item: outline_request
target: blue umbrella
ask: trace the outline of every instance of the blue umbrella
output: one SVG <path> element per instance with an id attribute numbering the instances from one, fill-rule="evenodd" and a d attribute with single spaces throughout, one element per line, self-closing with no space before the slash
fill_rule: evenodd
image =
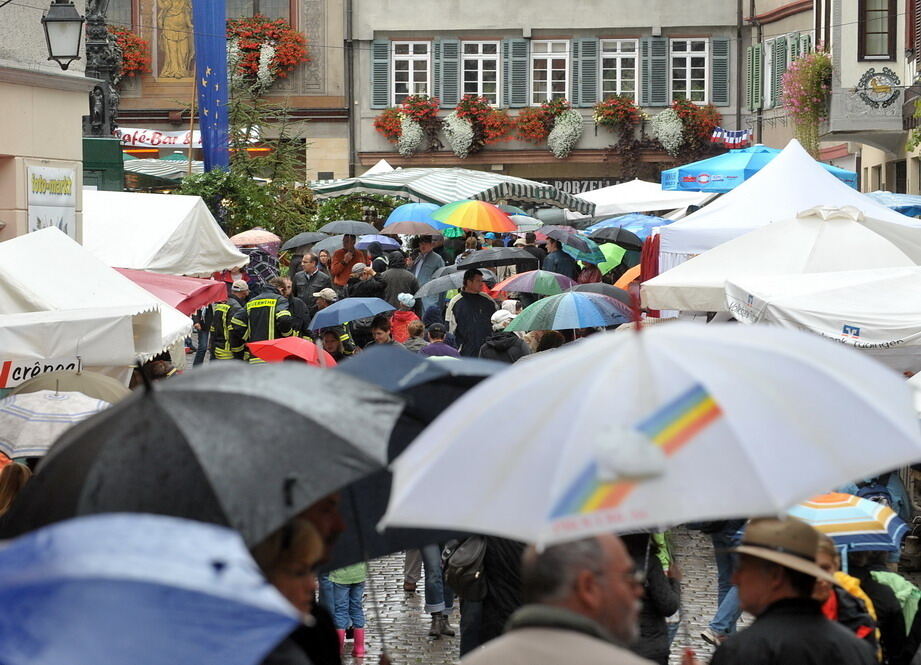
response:
<path id="1" fill-rule="evenodd" d="M 882 205 L 883 205 L 902 214 L 913 217 L 921 215 L 921 196 L 916 195 L 902 194 L 885 191 L 877 191 L 866 194 L 871 198 Z"/>
<path id="2" fill-rule="evenodd" d="M 441 206 L 431 203 L 408 203 L 399 206 L 392 211 L 385 222 L 384 228 L 395 223 L 405 221 L 426 223 L 438 230 L 448 229 L 453 227 L 438 221 L 431 217 L 431 213 L 438 209 Z"/>
<path id="3" fill-rule="evenodd" d="M 389 236 L 376 234 L 374 235 L 366 235 L 359 237 L 356 243 L 356 248 L 363 250 L 367 249 L 370 244 L 374 242 L 380 243 L 382 249 L 400 249 L 401 245 L 399 241 Z"/>
<path id="4" fill-rule="evenodd" d="M 387 302 L 379 298 L 373 297 L 360 298 L 350 297 L 332 304 L 316 313 L 310 324 L 310 329 L 315 330 L 338 325 L 361 318 L 370 317 L 385 312 L 395 310 L 395 308 Z"/>
<path id="5" fill-rule="evenodd" d="M 667 170 L 661 173 L 661 185 L 663 190 L 673 190 L 711 192 L 728 192 L 755 174 L 781 152 L 779 149 L 770 148 L 763 145 L 756 145 L 745 149 L 731 150 L 727 153 Z M 826 164 L 819 164 L 844 183 L 856 189 L 857 185 L 856 173 Z"/>
<path id="6" fill-rule="evenodd" d="M 219 665 L 250 665 L 257 663 L 299 623 L 294 608 L 262 577 L 239 534 L 227 528 L 158 515 L 122 513 L 94 515 L 57 523 L 11 541 L 0 553 L 0 661 L 7 665 L 72 665 L 79 662 L 97 665 L 173 665 L 180 662 Z"/>
<path id="7" fill-rule="evenodd" d="M 627 214 L 602 220 L 584 229 L 584 233 L 589 236 L 601 229 L 613 227 L 622 228 L 635 234 L 642 240 L 646 240 L 655 228 L 666 225 L 671 224 L 674 220 L 638 213 Z"/>

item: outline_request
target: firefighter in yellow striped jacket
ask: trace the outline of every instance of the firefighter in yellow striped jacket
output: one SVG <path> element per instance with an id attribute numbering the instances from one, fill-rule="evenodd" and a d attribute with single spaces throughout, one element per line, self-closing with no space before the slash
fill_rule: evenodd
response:
<path id="1" fill-rule="evenodd" d="M 292 320 L 287 300 L 280 293 L 277 288 L 271 285 L 264 285 L 259 293 L 248 301 L 245 306 L 231 318 L 230 329 L 231 349 L 235 358 L 248 359 L 250 363 L 262 363 L 262 360 L 246 352 L 246 343 L 286 337 L 292 335 Z"/>
<path id="2" fill-rule="evenodd" d="M 212 360 L 224 360 L 233 359 L 234 355 L 231 349 L 231 333 L 230 328 L 231 320 L 236 313 L 243 309 L 249 295 L 248 284 L 243 280 L 235 280 L 231 287 L 231 294 L 225 301 L 211 305 L 213 314 L 210 330 L 210 348 Z"/>

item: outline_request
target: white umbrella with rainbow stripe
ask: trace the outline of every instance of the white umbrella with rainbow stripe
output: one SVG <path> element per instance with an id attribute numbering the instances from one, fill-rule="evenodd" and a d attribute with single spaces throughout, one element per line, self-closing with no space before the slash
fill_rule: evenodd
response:
<path id="1" fill-rule="evenodd" d="M 850 481 L 921 460 L 921 439 L 910 391 L 898 374 L 850 349 L 806 333 L 772 327 L 674 323 L 627 334 L 600 334 L 551 352 L 529 356 L 478 385 L 442 413 L 394 462 L 394 483 L 384 525 L 445 528 L 498 535 L 548 545 L 604 532 L 621 532 L 693 521 L 780 514 L 801 500 Z"/>

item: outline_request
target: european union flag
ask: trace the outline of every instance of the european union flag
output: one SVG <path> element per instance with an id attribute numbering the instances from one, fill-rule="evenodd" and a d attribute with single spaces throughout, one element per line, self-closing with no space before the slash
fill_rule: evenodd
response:
<path id="1" fill-rule="evenodd" d="M 227 168 L 229 164 L 228 137 L 229 129 L 227 104 L 229 95 L 226 44 L 226 13 L 224 0 L 192 0 L 195 49 L 196 83 L 198 92 L 199 118 L 205 170 L 209 171 L 215 168 Z"/>

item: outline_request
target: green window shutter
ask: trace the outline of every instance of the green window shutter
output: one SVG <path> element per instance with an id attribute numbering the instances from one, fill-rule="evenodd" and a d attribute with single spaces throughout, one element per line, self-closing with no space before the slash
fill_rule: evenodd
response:
<path id="1" fill-rule="evenodd" d="M 438 43 L 440 47 L 440 67 L 435 71 L 439 71 L 440 87 L 436 87 L 436 95 L 440 97 L 442 108 L 454 108 L 460 100 L 460 55 L 461 47 L 460 40 L 442 40 Z"/>
<path id="2" fill-rule="evenodd" d="M 749 108 L 753 111 L 760 110 L 762 106 L 763 76 L 763 48 L 761 44 L 757 44 L 751 47 L 752 51 L 751 68 L 751 101 Z"/>
<path id="3" fill-rule="evenodd" d="M 797 32 L 789 36 L 789 61 L 791 62 L 799 58 L 801 54 L 800 51 L 800 36 Z"/>
<path id="4" fill-rule="evenodd" d="M 782 78 L 787 66 L 787 41 L 785 37 L 777 37 L 774 42 L 774 47 L 772 53 L 773 60 L 772 67 L 772 83 L 771 87 L 772 97 L 771 102 L 773 106 L 778 106 L 781 102 L 782 82 Z"/>
<path id="5" fill-rule="evenodd" d="M 573 41 L 574 54 L 577 48 L 579 54 L 578 75 L 578 85 L 575 85 L 575 76 L 572 97 L 573 105 L 584 107 L 592 107 L 599 99 L 599 57 L 600 41 L 595 38 L 582 38 Z"/>
<path id="6" fill-rule="evenodd" d="M 371 47 L 371 109 L 385 109 L 391 104 L 390 93 L 390 40 L 373 40 Z"/>
<path id="7" fill-rule="evenodd" d="M 746 107 L 750 110 L 754 110 L 754 88 L 753 90 L 754 82 L 753 80 L 754 76 L 754 46 L 749 46 L 746 50 L 746 88 L 745 93 Z"/>
<path id="8" fill-rule="evenodd" d="M 567 97 L 573 106 L 579 106 L 580 82 L 580 69 L 581 65 L 580 50 L 580 41 L 575 39 L 570 41 L 570 74 L 569 89 L 567 92 Z"/>
<path id="9" fill-rule="evenodd" d="M 801 34 L 799 38 L 800 42 L 799 52 L 801 56 L 810 53 L 812 50 L 812 35 L 807 33 L 808 34 Z"/>
<path id="10" fill-rule="evenodd" d="M 730 68 L 729 64 L 730 48 L 730 40 L 726 38 L 712 38 L 711 43 L 711 103 L 717 106 L 728 106 L 730 102 Z"/>
<path id="11" fill-rule="evenodd" d="M 528 82 L 529 78 L 529 43 L 527 39 L 504 39 L 503 44 L 503 96 L 504 106 L 518 108 L 528 106 L 529 98 Z"/>
<path id="12" fill-rule="evenodd" d="M 668 42 L 666 38 L 646 37 L 641 40 L 640 49 L 642 75 L 640 103 L 643 106 L 667 106 L 669 102 Z"/>
<path id="13" fill-rule="evenodd" d="M 442 73 L 441 61 L 442 57 L 442 43 L 436 39 L 430 45 L 431 88 L 428 92 L 430 97 L 441 97 L 442 81 L 441 77 Z"/>

